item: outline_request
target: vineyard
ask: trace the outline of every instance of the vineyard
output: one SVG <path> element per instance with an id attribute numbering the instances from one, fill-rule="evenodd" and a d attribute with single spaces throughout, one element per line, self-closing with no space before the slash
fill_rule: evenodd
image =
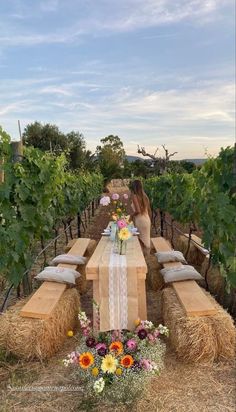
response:
<path id="1" fill-rule="evenodd" d="M 108 210 L 101 206 L 93 213 L 104 190 L 104 176 L 99 172 L 89 172 L 85 169 L 71 170 L 65 152 L 57 154 L 25 146 L 21 157 L 15 158 L 9 136 L 0 128 L 0 275 L 6 281 L 2 296 L 4 302 L 0 319 L 4 336 L 0 336 L 0 391 L 6 411 L 44 410 L 49 412 L 53 409 L 66 411 L 73 410 L 114 410 L 114 406 L 103 400 L 95 400 L 87 391 L 87 386 L 75 376 L 73 370 L 65 369 L 62 360 L 74 347 L 78 325 L 68 327 L 70 314 L 77 316 L 77 305 L 92 318 L 94 293 L 92 282 L 86 279 L 85 269 L 80 267 L 81 282 L 74 287 L 68 287 L 49 318 L 42 319 L 22 317 L 19 312 L 36 293 L 32 288 L 35 261 L 39 251 L 43 253 L 46 245 L 52 243 L 51 256 L 69 249 L 56 242 L 61 233 L 70 233 L 72 225 L 76 237 L 85 239 L 73 239 L 71 243 L 86 240 L 92 247 L 86 257 L 89 262 L 104 229 L 109 222 L 113 205 L 112 200 Z M 159 265 L 153 251 L 146 257 L 147 271 L 146 285 L 147 319 L 155 324 L 165 323 L 164 310 L 169 313 L 174 325 L 170 326 L 170 334 L 186 339 L 186 356 L 189 349 L 200 347 L 201 351 L 217 352 L 219 347 L 226 354 L 214 363 L 202 363 L 201 355 L 195 363 L 187 363 L 185 358 L 181 358 L 168 337 L 166 345 L 165 369 L 160 376 L 152 376 L 152 381 L 132 407 L 124 404 L 117 405 L 116 411 L 135 410 L 146 410 L 181 411 L 185 412 L 202 410 L 218 412 L 225 410 L 233 411 L 235 399 L 233 395 L 234 379 L 233 362 L 227 352 L 234 339 L 234 323 L 228 312 L 235 315 L 236 261 L 236 203 L 235 150 L 229 147 L 221 150 L 217 159 L 210 158 L 201 168 L 190 173 L 166 173 L 145 179 L 140 176 L 151 203 L 153 215 L 151 234 L 152 238 L 162 236 L 178 247 L 176 242 L 180 232 L 188 234 L 186 240 L 189 246 L 191 237 L 194 233 L 198 234 L 209 254 L 202 257 L 207 265 L 200 286 L 216 305 L 216 300 L 227 308 L 217 305 L 219 313 L 210 316 L 189 318 L 175 309 L 180 303 L 172 301 L 171 286 L 164 288 Z M 212 281 L 212 276 L 207 283 L 207 271 L 216 266 L 218 275 L 223 277 L 223 288 L 231 300 L 226 304 L 208 287 Z M 122 179 L 115 179 L 106 183 L 106 195 L 129 196 L 128 186 L 131 180 L 129 175 Z M 65 388 L 74 387 L 76 381 L 78 391 L 58 392 L 32 390 L 27 397 L 19 391 L 14 392 L 14 387 L 32 385 L 32 388 L 58 388 L 65 383 Z M 84 211 L 91 209 L 93 217 L 87 227 L 83 226 Z M 8 292 L 21 288 L 21 299 L 8 300 Z M 56 350 L 44 357 L 50 339 L 55 341 Z M 38 344 L 42 345 L 42 358 L 35 357 L 34 350 Z M 41 266 L 36 264 L 36 273 L 49 262 L 45 259 Z M 75 333 L 75 337 L 70 340 L 68 332 Z M 185 254 L 186 259 L 191 265 L 190 257 Z M 128 201 L 127 212 L 132 211 Z M 28 356 L 29 347 L 34 355 Z M 75 294 L 78 300 L 72 300 Z M 170 293 L 169 298 L 162 298 Z"/>
<path id="2" fill-rule="evenodd" d="M 225 278 L 227 288 L 231 286 L 236 287 L 236 195 L 235 149 L 229 147 L 222 150 L 216 159 L 209 159 L 199 171 L 195 171 L 191 174 L 168 174 L 158 177 L 153 177 L 144 181 L 145 189 L 150 198 L 153 209 L 160 209 L 161 214 L 167 212 L 172 216 L 173 220 L 182 224 L 188 224 L 190 228 L 190 234 L 197 227 L 201 230 L 203 242 L 206 249 L 210 250 L 210 258 L 214 265 L 220 265 L 221 272 Z"/>
<path id="3" fill-rule="evenodd" d="M 103 187 L 103 179 L 101 175 L 94 173 L 73 173 L 68 170 L 64 154 L 56 157 L 50 153 L 44 153 L 34 148 L 24 148 L 23 158 L 16 162 L 12 162 L 12 154 L 9 135 L 0 130 L 0 158 L 5 159 L 2 168 L 4 175 L 4 180 L 0 185 L 0 274 L 8 279 L 9 283 L 18 286 L 21 281 L 25 282 L 24 275 L 32 265 L 35 255 L 35 247 L 38 241 L 44 246 L 45 241 L 56 236 L 61 225 L 68 226 L 74 217 L 81 214 L 90 203 L 99 197 Z"/>

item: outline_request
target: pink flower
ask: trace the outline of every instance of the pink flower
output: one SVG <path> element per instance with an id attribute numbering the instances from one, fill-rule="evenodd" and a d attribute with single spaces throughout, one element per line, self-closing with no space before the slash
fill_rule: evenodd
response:
<path id="1" fill-rule="evenodd" d="M 150 333 L 147 335 L 148 341 L 152 344 L 154 344 L 156 342 L 156 338 L 151 334 Z"/>
<path id="2" fill-rule="evenodd" d="M 121 229 L 127 227 L 127 222 L 126 224 L 125 220 L 121 219 L 117 221 L 117 224 L 120 230 Z"/>
<path id="3" fill-rule="evenodd" d="M 135 340 L 136 339 L 129 339 L 126 343 L 127 348 L 132 351 L 136 350 L 137 346 L 137 344 Z"/>
<path id="4" fill-rule="evenodd" d="M 118 200 L 119 198 L 119 194 L 115 193 L 113 194 L 112 195 L 112 200 Z"/>
<path id="5" fill-rule="evenodd" d="M 143 369 L 147 370 L 151 370 L 152 368 L 150 361 L 147 359 L 143 359 L 140 361 L 140 365 Z"/>
<path id="6" fill-rule="evenodd" d="M 99 343 L 97 344 L 96 345 L 96 350 L 103 349 L 107 349 L 107 347 L 105 343 Z"/>
<path id="7" fill-rule="evenodd" d="M 103 206 L 108 206 L 110 204 L 110 200 L 111 201 L 109 196 L 105 196 L 100 199 L 100 204 Z"/>
<path id="8" fill-rule="evenodd" d="M 129 197 L 128 194 L 125 193 L 123 196 L 123 197 L 126 201 Z"/>
<path id="9" fill-rule="evenodd" d="M 159 330 L 155 329 L 153 333 L 153 336 L 156 338 L 160 336 L 160 334 Z"/>
<path id="10" fill-rule="evenodd" d="M 88 328 L 83 328 L 82 331 L 83 336 L 88 336 L 90 333 L 90 328 L 86 327 Z"/>

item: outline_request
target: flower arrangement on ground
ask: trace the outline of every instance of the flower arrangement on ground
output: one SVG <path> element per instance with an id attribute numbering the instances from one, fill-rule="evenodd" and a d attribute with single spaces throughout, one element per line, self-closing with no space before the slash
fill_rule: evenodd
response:
<path id="1" fill-rule="evenodd" d="M 133 401 L 143 394 L 144 389 L 149 379 L 154 375 L 159 375 L 163 365 L 163 359 L 165 351 L 165 345 L 160 339 L 162 335 L 168 336 L 168 329 L 162 325 L 155 327 L 152 322 L 137 320 L 135 330 L 132 332 L 126 330 L 120 331 L 103 332 L 96 335 L 91 328 L 91 323 L 84 312 L 79 312 L 79 318 L 82 334 L 78 348 L 73 352 L 63 361 L 65 366 L 73 366 L 76 376 L 80 378 L 86 385 L 86 390 L 93 396 L 116 402 L 128 403 Z"/>

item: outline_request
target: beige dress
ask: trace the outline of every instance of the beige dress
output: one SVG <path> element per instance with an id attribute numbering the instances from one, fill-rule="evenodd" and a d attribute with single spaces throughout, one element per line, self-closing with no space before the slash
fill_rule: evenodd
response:
<path id="1" fill-rule="evenodd" d="M 138 236 L 146 250 L 147 253 L 149 253 L 151 245 L 150 235 L 151 227 L 151 223 L 148 211 L 146 211 L 142 214 L 140 213 L 136 215 L 135 214 L 134 221 L 135 227 L 137 227 L 139 234 Z M 131 206 L 134 212 L 136 212 L 135 209 L 133 202 L 132 201 Z"/>

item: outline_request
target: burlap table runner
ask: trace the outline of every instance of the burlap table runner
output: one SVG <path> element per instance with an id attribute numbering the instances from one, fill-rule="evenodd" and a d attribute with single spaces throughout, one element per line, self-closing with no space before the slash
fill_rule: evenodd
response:
<path id="1" fill-rule="evenodd" d="M 131 238 L 127 244 L 127 248 L 126 255 L 115 254 L 113 250 L 114 244 L 113 242 L 108 242 L 104 250 L 99 267 L 99 283 L 100 305 L 100 331 L 116 330 L 127 329 L 132 330 L 134 327 L 134 322 L 138 317 L 138 298 L 137 277 L 136 268 L 132 265 L 129 264 L 129 257 L 133 252 L 133 243 Z"/>

